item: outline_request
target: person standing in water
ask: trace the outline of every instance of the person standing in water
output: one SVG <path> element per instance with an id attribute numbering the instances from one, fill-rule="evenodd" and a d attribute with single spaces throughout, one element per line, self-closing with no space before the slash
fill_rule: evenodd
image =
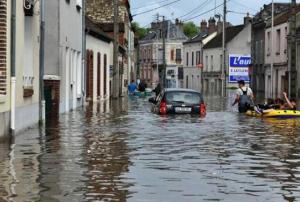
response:
<path id="1" fill-rule="evenodd" d="M 239 87 L 236 93 L 236 98 L 232 106 L 236 106 L 234 105 L 238 104 L 238 109 L 240 113 L 244 113 L 251 109 L 251 106 L 253 106 L 253 101 L 254 97 L 253 92 L 251 88 L 246 86 L 244 80 L 240 80 L 239 82 L 238 80 L 238 87 Z"/>

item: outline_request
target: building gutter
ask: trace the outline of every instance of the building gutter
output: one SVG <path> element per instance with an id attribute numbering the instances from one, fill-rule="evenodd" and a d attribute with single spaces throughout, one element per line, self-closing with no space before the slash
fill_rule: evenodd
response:
<path id="1" fill-rule="evenodd" d="M 11 117 L 10 124 L 10 131 L 13 136 L 15 133 L 15 124 L 16 104 L 16 0 L 11 0 L 11 48 L 10 46 L 11 52 L 11 77 L 11 107 L 10 105 L 11 110 L 10 119 Z"/>
<path id="2" fill-rule="evenodd" d="M 40 69 L 39 74 L 40 72 L 39 79 L 40 84 L 39 87 L 40 87 L 39 92 L 40 100 L 39 105 L 40 103 L 39 112 L 39 116 L 40 124 L 44 124 L 46 119 L 45 118 L 45 107 L 44 88 L 44 78 L 45 54 L 45 9 L 44 0 L 40 0 Z"/>

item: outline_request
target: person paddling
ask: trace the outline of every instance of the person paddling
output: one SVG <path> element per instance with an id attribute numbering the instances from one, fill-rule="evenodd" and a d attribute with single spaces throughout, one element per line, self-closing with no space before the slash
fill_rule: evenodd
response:
<path id="1" fill-rule="evenodd" d="M 238 104 L 238 109 L 240 113 L 244 113 L 248 111 L 254 104 L 253 105 L 253 100 L 254 98 L 252 89 L 250 87 L 246 87 L 245 82 L 244 80 L 241 80 L 237 82 L 239 87 L 236 93 L 236 98 L 232 106 L 236 106 L 234 105 Z"/>

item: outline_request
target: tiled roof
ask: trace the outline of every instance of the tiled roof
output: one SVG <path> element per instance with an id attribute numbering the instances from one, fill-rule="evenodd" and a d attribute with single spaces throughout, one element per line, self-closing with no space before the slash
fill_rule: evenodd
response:
<path id="1" fill-rule="evenodd" d="M 183 32 L 180 28 L 180 27 L 176 25 L 169 20 L 164 22 L 162 23 L 165 23 L 161 26 L 164 26 L 166 29 L 166 39 L 169 40 L 187 40 L 188 38 Z M 150 32 L 140 41 L 150 40 L 159 39 L 161 39 L 161 37 L 159 33 L 159 30 L 154 30 Z"/>
<path id="2" fill-rule="evenodd" d="M 185 42 L 184 43 L 184 44 L 195 43 L 202 42 L 202 40 L 208 36 L 208 33 L 206 32 L 202 32 L 200 33 L 194 37 Z"/>
<path id="3" fill-rule="evenodd" d="M 244 25 L 237 25 L 239 26 L 234 26 L 226 28 L 226 43 L 230 42 L 233 38 L 239 34 L 244 28 Z M 223 35 L 224 34 L 220 33 L 218 35 L 209 42 L 203 47 L 204 49 L 215 48 L 222 47 L 222 39 Z"/>

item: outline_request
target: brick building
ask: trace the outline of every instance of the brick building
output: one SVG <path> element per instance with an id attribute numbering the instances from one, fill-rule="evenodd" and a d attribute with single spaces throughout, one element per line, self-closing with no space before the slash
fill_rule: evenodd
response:
<path id="1" fill-rule="evenodd" d="M 129 0 L 119 0 L 119 41 L 120 49 L 119 53 L 120 67 L 120 76 L 121 84 L 120 89 L 122 89 L 122 94 L 127 93 L 127 86 L 130 80 L 135 77 L 133 71 L 136 63 L 134 55 L 134 35 L 131 24 L 132 20 L 130 9 L 130 5 Z M 107 34 L 111 37 L 113 37 L 114 30 L 113 29 L 113 17 L 114 19 L 113 0 L 100 0 L 96 1 L 92 0 L 86 0 L 86 15 L 101 29 Z"/>

